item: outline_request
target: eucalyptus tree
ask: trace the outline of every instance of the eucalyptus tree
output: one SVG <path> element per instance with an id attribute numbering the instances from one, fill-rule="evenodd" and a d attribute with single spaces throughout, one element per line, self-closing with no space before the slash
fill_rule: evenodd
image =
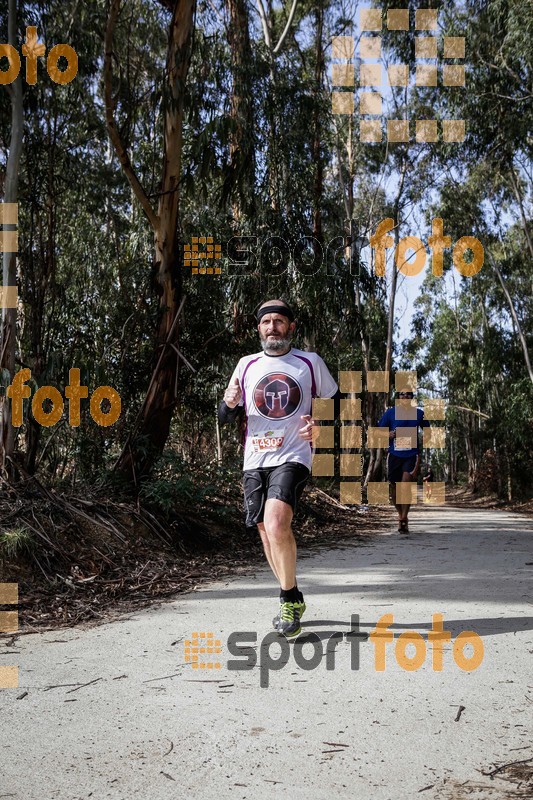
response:
<path id="1" fill-rule="evenodd" d="M 21 72 L 7 88 L 11 105 L 11 127 L 9 141 L 9 152 L 7 160 L 4 182 L 3 203 L 16 205 L 19 198 L 19 172 L 23 141 L 23 122 L 24 118 L 22 88 L 23 78 Z M 2 328 L 0 338 L 0 368 L 6 384 L 11 382 L 15 369 L 16 343 L 16 307 L 8 307 L 5 302 L 2 306 Z M 4 475 L 13 475 L 12 463 L 14 451 L 15 434 L 8 408 L 8 402 L 3 394 L 0 403 L 0 466 Z M 3 287 L 13 287 L 17 285 L 16 251 L 3 253 Z M 9 46 L 17 48 L 18 21 L 17 16 L 18 7 L 17 0 L 9 0 L 7 24 Z"/>
<path id="2" fill-rule="evenodd" d="M 116 466 L 118 470 L 134 480 L 150 468 L 156 456 L 162 452 L 168 437 L 173 411 L 177 402 L 176 379 L 179 351 L 179 313 L 182 307 L 181 264 L 178 232 L 181 166 L 182 158 L 184 100 L 191 53 L 194 23 L 195 0 L 161 0 L 161 4 L 168 12 L 165 28 L 168 39 L 162 83 L 162 150 L 156 204 L 152 200 L 146 187 L 140 181 L 116 120 L 115 100 L 113 94 L 115 34 L 121 11 L 121 0 L 111 0 L 105 37 L 104 76 L 105 111 L 108 133 L 125 175 L 153 230 L 155 277 L 160 313 L 155 342 L 153 369 L 142 406 L 130 431 Z"/>

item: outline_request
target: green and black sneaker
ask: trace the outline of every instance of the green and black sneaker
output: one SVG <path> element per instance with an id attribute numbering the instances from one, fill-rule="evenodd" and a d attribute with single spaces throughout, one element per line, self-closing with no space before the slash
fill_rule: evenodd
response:
<path id="1" fill-rule="evenodd" d="M 302 600 L 294 602 L 293 605 L 298 609 L 300 620 L 303 615 L 306 609 L 306 605 L 304 601 L 302 595 Z M 280 622 L 281 609 L 283 605 L 280 601 L 280 612 L 273 618 L 272 623 L 274 629 L 277 630 Z"/>
<path id="2" fill-rule="evenodd" d="M 282 602 L 280 610 L 280 620 L 278 624 L 277 631 L 278 633 L 287 637 L 292 637 L 297 635 L 301 632 L 300 617 L 299 602 Z"/>

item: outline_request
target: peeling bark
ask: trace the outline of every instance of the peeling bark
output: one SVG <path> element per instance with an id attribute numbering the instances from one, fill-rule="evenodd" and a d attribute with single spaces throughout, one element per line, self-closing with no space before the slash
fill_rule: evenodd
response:
<path id="1" fill-rule="evenodd" d="M 11 85 L 7 86 L 11 102 L 11 135 L 6 170 L 3 203 L 18 203 L 19 170 L 23 143 L 23 108 L 22 71 Z M 4 394 L 0 399 L 0 467 L 4 477 L 13 477 L 13 459 L 15 439 L 15 433 L 9 411 L 10 403 Z M 12 381 L 15 370 L 17 308 L 3 308 L 0 348 L 0 368 L 7 371 Z M 17 274 L 16 253 L 5 252 L 3 256 L 3 286 L 13 286 L 17 284 Z M 16 48 L 17 12 L 17 0 L 9 0 L 8 11 L 8 43 Z"/>
<path id="2" fill-rule="evenodd" d="M 176 350 L 179 333 L 177 318 L 181 300 L 181 260 L 178 231 L 179 213 L 179 181 L 181 169 L 184 92 L 190 62 L 195 0 L 177 0 L 173 5 L 169 32 L 164 94 L 164 143 L 158 208 L 156 213 L 147 194 L 136 175 L 129 156 L 121 140 L 114 118 L 114 105 L 112 97 L 112 67 L 114 34 L 120 11 L 120 0 L 112 0 L 106 34 L 104 70 L 106 121 L 110 138 L 123 170 L 154 231 L 154 247 L 155 281 L 160 313 L 153 360 L 155 366 L 143 404 L 115 467 L 130 480 L 136 483 L 139 476 L 149 471 L 155 460 L 163 450 L 169 435 L 172 414 L 177 402 L 176 388 L 179 356 Z"/>

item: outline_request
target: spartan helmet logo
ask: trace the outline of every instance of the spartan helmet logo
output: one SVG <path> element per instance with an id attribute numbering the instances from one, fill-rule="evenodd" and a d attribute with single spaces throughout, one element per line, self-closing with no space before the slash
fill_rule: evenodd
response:
<path id="1" fill-rule="evenodd" d="M 272 411 L 284 410 L 287 406 L 289 402 L 290 387 L 284 380 L 276 379 L 268 383 L 264 388 L 265 403 L 268 409 Z"/>
<path id="2" fill-rule="evenodd" d="M 283 372 L 271 372 L 260 379 L 255 386 L 253 392 L 254 403 L 260 415 L 269 419 L 279 419 L 292 416 L 300 406 L 302 401 L 302 390 L 297 381 L 291 376 Z"/>

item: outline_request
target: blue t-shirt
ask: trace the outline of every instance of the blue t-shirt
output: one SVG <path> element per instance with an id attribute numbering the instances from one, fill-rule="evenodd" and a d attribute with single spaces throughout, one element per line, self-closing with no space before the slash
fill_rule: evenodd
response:
<path id="1" fill-rule="evenodd" d="M 417 419 L 396 419 L 396 409 L 393 407 L 387 409 L 381 418 L 378 424 L 379 427 L 388 427 L 390 432 L 399 428 L 409 428 L 430 427 L 429 421 L 424 418 L 424 412 L 422 408 L 417 407 Z M 402 447 L 401 437 L 390 440 L 388 452 L 400 458 L 405 458 L 417 455 L 419 451 L 418 444 L 418 430 L 416 431 L 417 443 L 417 447 Z"/>

